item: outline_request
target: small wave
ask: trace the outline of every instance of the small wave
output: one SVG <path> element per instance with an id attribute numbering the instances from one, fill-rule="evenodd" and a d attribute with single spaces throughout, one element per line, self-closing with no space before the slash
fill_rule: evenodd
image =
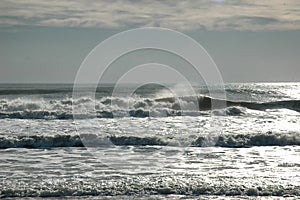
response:
<path id="1" fill-rule="evenodd" d="M 163 146 L 167 145 L 167 143 L 158 138 L 152 137 L 147 138 L 133 137 L 123 137 L 125 136 L 120 137 L 112 136 L 114 137 L 110 137 L 110 141 L 115 145 L 120 145 L 124 146 L 131 145 L 139 145 L 143 146 L 148 145 L 154 145 Z"/>
<path id="2" fill-rule="evenodd" d="M 266 132 L 268 133 L 251 134 L 247 134 L 227 135 L 221 135 L 217 138 L 215 146 L 223 147 L 236 148 L 242 147 L 263 146 L 277 146 L 296 145 L 300 145 L 300 134 L 298 133 L 278 133 Z M 204 137 L 199 137 L 194 143 L 193 141 L 193 146 L 199 146 L 197 147 L 207 146 L 205 145 L 210 142 Z"/>
<path id="3" fill-rule="evenodd" d="M 46 94 L 63 93 L 70 93 L 72 92 L 72 88 L 68 88 L 54 89 L 28 89 L 24 88 L 26 89 L 4 89 L 0 90 L 0 95 L 33 95 Z"/>
<path id="4" fill-rule="evenodd" d="M 69 147 L 78 147 L 91 146 L 95 147 L 103 144 L 103 138 L 96 135 L 88 134 L 90 135 L 82 135 L 82 137 L 75 135 L 74 136 L 68 135 L 43 136 L 16 136 L 12 137 L 8 136 L 4 136 L 0 137 L 0 149 L 13 148 L 46 148 Z M 163 146 L 167 145 L 167 143 L 158 138 L 152 137 L 138 137 L 130 136 L 126 137 L 122 136 L 118 137 L 112 136 L 108 138 L 112 144 L 118 146 L 131 146 L 129 145 L 137 146 L 154 145 Z M 83 141 L 88 141 L 85 143 L 81 142 Z M 90 142 L 92 139 L 92 143 Z"/>
<path id="5" fill-rule="evenodd" d="M 79 136 L 63 135 L 56 135 L 54 136 L 24 136 L 6 137 L 4 136 L 0 137 L 0 147 L 1 149 L 12 148 L 46 148 L 67 147 L 83 147 L 82 141 L 81 140 Z"/>
<path id="6" fill-rule="evenodd" d="M 244 115 L 246 112 L 246 108 L 233 106 L 231 107 L 229 107 L 224 109 L 214 110 L 213 113 L 214 115 L 219 116 L 227 116 L 225 115 L 232 116 L 237 116 Z"/>
<path id="7" fill-rule="evenodd" d="M 14 112 L 7 112 L 1 113 L 0 111 L 0 119 L 6 118 L 15 119 L 73 119 L 73 115 L 70 113 L 58 113 L 54 111 L 46 111 L 42 110 L 40 111 L 32 111 Z M 84 118 L 88 118 L 86 115 L 85 117 L 81 117 Z"/>
<path id="8" fill-rule="evenodd" d="M 87 136 L 85 135 L 80 136 L 76 135 L 72 136 L 73 135 L 38 136 L 4 136 L 0 137 L 0 149 L 13 148 L 45 148 L 68 147 L 82 147 L 91 145 L 92 146 L 98 146 L 103 143 L 103 138 L 96 135 L 91 134 Z M 221 135 L 216 139 L 214 147 L 215 146 L 233 148 L 239 148 L 255 146 L 277 146 L 296 145 L 300 145 L 300 134 L 296 133 L 287 133 L 283 134 L 267 132 L 268 133 L 250 134 L 226 135 Z M 108 136 L 109 141 L 114 145 L 119 146 L 136 146 L 155 145 L 159 146 L 174 145 L 170 144 L 162 138 L 152 137 L 119 136 Z M 192 146 L 201 147 L 209 146 L 206 144 L 213 144 L 205 137 L 201 135 L 198 139 L 192 142 Z M 83 143 L 82 137 L 86 141 L 96 141 L 92 144 L 88 143 L 90 142 Z M 89 139 L 85 139 L 88 137 L 93 137 Z"/>

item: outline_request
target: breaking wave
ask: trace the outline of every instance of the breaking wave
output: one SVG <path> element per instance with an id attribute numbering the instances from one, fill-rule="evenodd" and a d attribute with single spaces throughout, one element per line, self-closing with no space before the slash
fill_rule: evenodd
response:
<path id="1" fill-rule="evenodd" d="M 268 133 L 248 134 L 226 135 L 220 135 L 217 140 L 215 146 L 223 147 L 236 148 L 242 147 L 261 146 L 277 146 L 296 145 L 300 145 L 300 134 L 298 133 L 278 133 L 266 132 Z M 200 137 L 195 141 L 194 140 L 193 145 L 199 147 L 206 146 L 207 139 L 204 137 Z"/>
<path id="2" fill-rule="evenodd" d="M 212 104 L 216 105 L 213 114 L 218 115 L 242 115 L 246 113 L 246 109 L 262 110 L 271 109 L 277 109 L 284 108 L 294 110 L 300 112 L 300 100 L 294 100 L 270 102 L 261 103 L 253 102 L 237 102 L 213 99 L 209 97 L 201 96 L 195 97 L 182 97 L 176 98 L 172 97 L 160 98 L 138 98 L 104 97 L 94 100 L 90 98 L 81 98 L 73 100 L 72 98 L 65 98 L 61 100 L 55 99 L 46 100 L 42 98 L 32 99 L 19 98 L 15 99 L 4 99 L 0 100 L 0 118 L 33 119 L 71 119 L 74 117 L 83 119 L 96 117 L 101 118 L 126 117 L 157 117 L 180 116 L 191 116 L 208 115 L 207 111 L 211 110 Z M 85 112 L 80 112 L 76 113 L 77 109 L 75 109 L 73 114 L 72 106 L 81 110 L 85 108 Z M 222 105 L 227 105 L 227 108 L 224 109 Z M 93 108 L 93 110 L 88 110 L 87 108 Z"/>
<path id="3" fill-rule="evenodd" d="M 35 136 L 0 136 L 0 149 L 13 148 L 46 148 L 69 147 L 82 147 L 91 145 L 95 147 L 102 145 L 103 138 L 96 135 L 89 134 L 91 135 L 82 135 L 81 137 L 77 135 L 65 135 L 45 136 L 41 135 Z M 300 133 L 278 133 L 266 132 L 268 133 L 248 134 L 226 135 L 221 135 L 217 138 L 215 146 L 233 148 L 257 146 L 277 146 L 296 145 L 300 145 Z M 149 145 L 162 146 L 173 145 L 175 143 L 169 144 L 167 140 L 162 139 L 164 138 L 150 137 L 120 136 L 108 136 L 109 142 L 114 145 L 119 146 L 142 146 Z M 211 143 L 204 136 L 200 136 L 196 140 L 192 142 L 191 146 L 200 147 L 204 147 Z M 82 137 L 85 140 L 90 140 L 92 137 L 93 145 L 88 142 L 83 143 Z"/>

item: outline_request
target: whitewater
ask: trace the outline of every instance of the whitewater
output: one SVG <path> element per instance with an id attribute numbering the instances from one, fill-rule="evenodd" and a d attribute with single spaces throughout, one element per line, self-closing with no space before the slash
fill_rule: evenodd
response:
<path id="1" fill-rule="evenodd" d="M 297 199 L 300 195 L 300 83 L 240 83 L 225 85 L 226 99 L 212 98 L 206 86 L 193 86 L 195 93 L 191 95 L 183 86 L 169 85 L 173 89 L 179 91 L 180 96 L 175 96 L 167 87 L 151 84 L 141 87 L 131 96 L 126 96 L 133 86 L 129 84 L 123 86 L 124 95 L 113 96 L 113 85 L 105 85 L 97 88 L 94 98 L 83 95 L 89 92 L 89 85 L 85 86 L 80 97 L 76 98 L 72 96 L 73 88 L 71 84 L 0 84 L 0 198 L 19 197 L 88 199 L 130 199 L 134 198 L 141 199 L 253 199 L 276 198 Z M 217 105 L 226 103 L 226 107 L 212 107 L 213 102 Z M 93 111 L 82 112 L 85 108 L 94 107 Z M 74 106 L 82 110 L 74 110 Z M 217 124 L 217 129 L 211 128 Z M 218 92 L 217 86 L 214 92 Z"/>

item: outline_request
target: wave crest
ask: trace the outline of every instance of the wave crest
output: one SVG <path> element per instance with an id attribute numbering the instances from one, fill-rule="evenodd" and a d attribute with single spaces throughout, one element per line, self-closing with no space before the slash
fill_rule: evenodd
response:
<path id="1" fill-rule="evenodd" d="M 103 141 L 103 138 L 96 135 L 91 134 L 87 136 L 85 135 L 80 136 L 78 135 L 66 135 L 44 136 L 43 135 L 37 136 L 0 136 L 0 149 L 13 148 L 45 148 L 68 147 L 84 147 L 84 145 L 90 146 L 89 141 L 87 144 L 82 142 L 82 139 L 93 138 L 93 141 L 96 141 L 92 146 L 97 147 L 97 144 L 102 145 L 96 142 L 99 141 Z M 220 135 L 216 140 L 215 146 L 233 148 L 257 146 L 277 146 L 296 145 L 300 145 L 300 133 L 278 133 L 266 132 L 268 133 L 248 134 L 226 135 Z M 119 136 L 108 136 L 109 141 L 114 145 L 119 146 L 137 146 L 154 145 L 161 146 L 172 145 L 162 138 L 152 137 Z M 204 147 L 208 145 L 206 144 L 211 144 L 207 137 L 201 136 L 192 142 L 192 146 L 199 147 Z"/>
<path id="2" fill-rule="evenodd" d="M 133 97 L 129 98 L 115 97 L 104 97 L 95 100 L 87 97 L 78 98 L 78 99 L 67 98 L 59 100 L 55 99 L 48 100 L 42 99 L 27 99 L 19 98 L 11 100 L 7 99 L 2 99 L 0 102 L 0 118 L 36 119 L 72 119 L 74 114 L 76 118 L 82 118 L 80 119 L 96 117 L 101 118 L 126 117 L 158 117 L 179 116 L 183 115 L 188 116 L 194 116 L 205 115 L 212 110 L 212 102 L 217 105 L 211 114 L 218 115 L 244 115 L 248 111 L 245 109 L 250 109 L 263 111 L 267 109 L 279 109 L 284 108 L 300 112 L 300 100 L 293 100 L 261 103 L 253 102 L 237 102 L 215 99 L 203 96 L 191 97 L 187 96 L 175 98 L 174 97 L 154 98 L 139 98 Z M 77 113 L 75 108 L 74 112 L 72 106 L 79 109 Z M 227 108 L 219 107 L 222 105 L 227 106 Z M 88 112 L 81 113 L 82 109 Z"/>

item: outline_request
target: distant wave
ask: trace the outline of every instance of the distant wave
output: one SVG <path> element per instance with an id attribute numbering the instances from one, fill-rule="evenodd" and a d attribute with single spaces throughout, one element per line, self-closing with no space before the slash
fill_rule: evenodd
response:
<path id="1" fill-rule="evenodd" d="M 46 94 L 63 93 L 72 92 L 72 89 L 68 88 L 62 88 L 60 89 L 1 89 L 0 91 L 0 95 L 27 95 L 42 94 Z"/>
<path id="2" fill-rule="evenodd" d="M 300 112 L 300 100 L 294 100 L 276 101 L 260 103 L 254 102 L 233 101 L 215 99 L 205 96 L 198 96 L 196 97 L 182 97 L 178 99 L 180 99 L 188 101 L 190 99 L 197 99 L 198 103 L 197 101 L 200 110 L 210 110 L 213 104 L 217 106 L 215 107 L 218 108 L 218 105 L 236 106 L 245 107 L 249 109 L 259 110 L 274 109 L 286 108 Z M 169 98 L 162 98 L 156 99 L 156 101 L 163 102 L 167 102 L 174 103 L 176 100 L 176 98 L 171 97 Z"/>
<path id="3" fill-rule="evenodd" d="M 57 94 L 70 94 L 72 95 L 74 85 L 72 84 L 0 84 L 0 96 L 9 95 L 37 95 L 50 94 L 48 95 Z M 96 88 L 96 92 L 99 93 L 104 93 L 108 95 L 112 93 L 114 86 L 113 84 L 106 84 Z M 77 88 L 76 89 L 77 92 L 95 92 L 94 84 L 84 84 Z"/>
<path id="4" fill-rule="evenodd" d="M 300 145 L 300 133 L 288 133 L 282 134 L 267 132 L 269 133 L 249 134 L 227 135 L 221 135 L 217 138 L 215 146 L 233 148 L 257 146 L 277 146 L 296 145 Z M 85 147 L 81 139 L 78 135 L 70 136 L 72 135 L 66 135 L 44 136 L 0 136 L 0 149 L 13 148 L 45 148 L 68 147 Z M 120 136 L 110 136 L 108 138 L 113 145 L 120 146 L 142 146 L 149 145 L 164 146 L 168 145 L 168 142 L 163 140 L 162 138 L 150 137 Z M 200 137 L 192 143 L 191 146 L 201 147 L 206 146 L 209 141 L 204 137 Z M 98 137 L 95 135 L 90 135 L 90 137 L 93 137 L 93 144 L 92 146 L 96 147 L 104 139 Z M 92 144 L 86 144 L 88 146 Z M 84 138 L 86 137 L 82 136 Z"/>
<path id="5" fill-rule="evenodd" d="M 221 109 L 221 111 L 214 111 L 213 114 L 232 115 L 240 115 L 245 114 L 246 110 L 244 109 L 264 110 L 269 109 L 277 109 L 284 108 L 294 110 L 300 112 L 300 100 L 294 100 L 270 102 L 261 103 L 253 102 L 237 102 L 214 99 L 203 96 L 198 96 L 196 97 L 182 97 L 176 98 L 172 97 L 164 98 L 135 98 L 107 97 L 103 97 L 95 100 L 87 97 L 84 97 L 73 100 L 72 98 L 56 99 L 47 100 L 42 98 L 38 99 L 34 99 L 18 98 L 10 100 L 11 99 L 4 99 L 0 100 L 0 118 L 31 119 L 73 119 L 74 116 L 79 119 L 91 118 L 93 117 L 102 118 L 125 117 L 152 117 L 185 116 L 195 116 L 208 115 L 207 111 L 210 111 L 213 103 L 215 110 Z M 76 113 L 76 110 L 72 113 L 72 105 L 76 107 L 88 107 L 96 108 L 90 113 Z M 227 105 L 227 108 L 222 108 L 222 105 Z"/>

